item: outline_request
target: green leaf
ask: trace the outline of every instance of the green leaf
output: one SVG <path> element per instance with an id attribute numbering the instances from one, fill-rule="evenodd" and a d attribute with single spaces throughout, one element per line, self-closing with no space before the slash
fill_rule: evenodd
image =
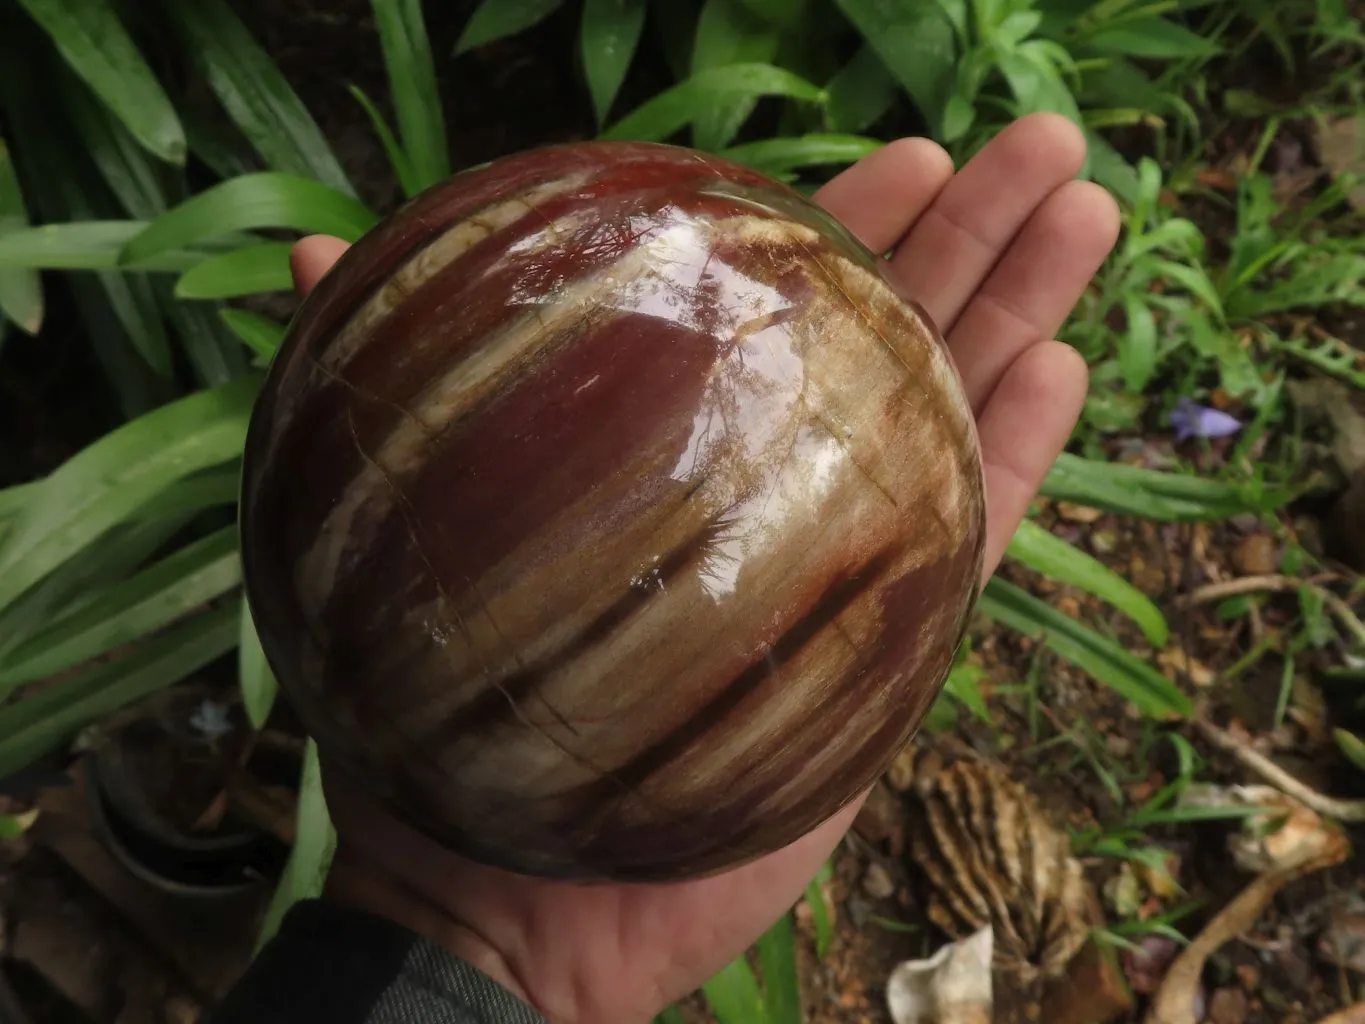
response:
<path id="1" fill-rule="evenodd" d="M 1122 514 L 1138 516 L 1164 522 L 1211 522 L 1248 512 L 1267 511 L 1278 507 L 1290 498 L 1293 492 L 1288 488 L 1266 488 L 1258 494 L 1250 488 L 1194 476 L 1132 467 L 1109 462 L 1089 460 L 1063 452 L 1054 463 L 1040 491 L 1046 497 L 1074 502 Z"/>
<path id="2" fill-rule="evenodd" d="M 405 195 L 411 197 L 416 195 L 421 189 L 407 154 L 378 107 L 362 89 L 352 84 L 348 90 L 361 106 L 369 119 L 383 147 L 400 185 Z"/>
<path id="3" fill-rule="evenodd" d="M 0 657 L 8 657 L 14 650 L 45 629 L 59 616 L 76 614 L 88 607 L 141 566 L 188 524 L 198 509 L 173 508 L 114 528 L 75 557 L 58 566 L 0 614 Z M 237 497 L 237 482 L 235 478 L 225 498 L 220 504 L 233 504 Z M 200 507 L 207 507 L 216 502 L 206 501 Z"/>
<path id="4" fill-rule="evenodd" d="M 747 962 L 742 957 L 733 961 L 702 985 L 702 990 L 719 1024 L 771 1024 L 757 979 Z"/>
<path id="5" fill-rule="evenodd" d="M 1224 314 L 1221 300 L 1206 271 L 1201 267 L 1168 260 L 1158 260 L 1155 265 L 1157 271 L 1169 278 L 1200 299 L 1213 312 L 1221 319 Z"/>
<path id="6" fill-rule="evenodd" d="M 243 236 L 214 240 L 194 248 L 175 248 L 156 253 L 151 258 L 132 264 L 120 265 L 120 255 L 128 244 L 150 226 L 149 222 L 129 220 L 112 221 L 81 221 L 47 224 L 0 233 L 0 268 L 25 268 L 55 270 L 94 270 L 117 269 L 159 272 L 183 272 L 195 266 L 227 245 L 240 246 Z"/>
<path id="7" fill-rule="evenodd" d="M 855 54 L 827 83 L 828 99 L 825 112 L 826 128 L 836 132 L 862 132 L 881 119 L 891 109 L 900 87 L 872 46 L 863 44 Z"/>
<path id="8" fill-rule="evenodd" d="M 26 812 L 19 814 L 6 814 L 0 815 L 0 840 L 16 839 L 22 836 L 32 825 L 40 813 L 36 807 Z"/>
<path id="9" fill-rule="evenodd" d="M 701 72 L 645 102 L 602 134 L 602 138 L 653 141 L 664 140 L 690 123 L 703 112 L 718 94 L 755 96 L 774 95 L 814 102 L 822 101 L 824 94 L 818 87 L 786 70 L 768 64 L 737 64 Z"/>
<path id="10" fill-rule="evenodd" d="M 248 371 L 248 361 L 240 346 L 216 314 L 216 306 L 207 303 L 190 301 L 177 301 L 169 297 L 170 288 L 162 288 L 168 294 L 164 301 L 169 319 L 176 332 L 199 386 L 211 388 L 225 384 Z"/>
<path id="11" fill-rule="evenodd" d="M 121 121 L 142 146 L 166 162 L 178 165 L 185 163 L 186 138 L 170 100 L 119 19 L 111 0 L 18 0 L 34 20 L 44 29 L 68 65 Z"/>
<path id="12" fill-rule="evenodd" d="M 56 85 L 65 102 L 64 106 L 76 129 L 74 139 L 89 156 L 103 180 L 127 214 L 139 220 L 150 220 L 163 213 L 168 203 L 167 191 L 181 185 L 184 174 L 150 155 L 114 115 L 93 96 L 85 85 L 71 73 L 60 76 Z"/>
<path id="13" fill-rule="evenodd" d="M 200 392 L 161 407 L 108 433 L 69 459 L 40 483 L 40 492 L 30 500 L 9 535 L 0 562 L 0 610 L 7 607 L 36 582 L 111 529 L 133 518 L 163 495 L 171 485 L 203 469 L 240 457 L 258 381 L 244 378 L 218 389 Z"/>
<path id="14" fill-rule="evenodd" d="M 585 0 L 580 27 L 580 52 L 598 126 L 603 126 L 627 73 L 637 48 L 645 20 L 646 0 Z"/>
<path id="15" fill-rule="evenodd" d="M 163 0 L 161 8 L 179 28 L 189 53 L 232 120 L 272 170 L 312 178 L 344 194 L 353 196 L 355 192 L 321 131 L 268 53 L 255 39 L 225 0 Z"/>
<path id="16" fill-rule="evenodd" d="M 563 0 L 484 0 L 474 12 L 458 40 L 455 52 L 459 55 L 486 44 L 527 30 L 549 17 L 562 5 Z"/>
<path id="17" fill-rule="evenodd" d="M 1151 17 L 1124 23 L 1103 29 L 1083 38 L 1084 43 L 1098 51 L 1132 57 L 1154 59 L 1174 59 L 1208 57 L 1220 53 L 1222 49 L 1214 40 L 1202 37 L 1165 18 Z"/>
<path id="18" fill-rule="evenodd" d="M 829 907 L 824 894 L 823 886 L 831 879 L 833 874 L 831 865 L 827 860 L 808 885 L 806 891 L 806 900 L 810 908 L 812 922 L 816 935 L 816 954 L 821 960 L 827 955 L 833 939 L 834 930 Z"/>
<path id="19" fill-rule="evenodd" d="M 268 362 L 274 355 L 283 340 L 286 330 L 285 326 L 262 315 L 246 310 L 231 308 L 224 308 L 219 311 L 219 315 L 226 326 L 253 352 L 258 356 L 259 361 Z"/>
<path id="20" fill-rule="evenodd" d="M 334 235 L 353 242 L 378 222 L 376 215 L 359 201 L 317 181 L 279 172 L 263 172 L 234 178 L 199 193 L 152 222 L 125 246 L 121 259 L 126 264 L 134 264 L 173 249 L 189 246 L 232 232 L 262 228 L 288 229 L 302 232 Z"/>
<path id="21" fill-rule="evenodd" d="M 202 261 L 179 277 L 176 283 L 175 296 L 181 299 L 221 299 L 275 292 L 289 292 L 294 288 L 290 264 L 291 243 L 266 242 L 225 253 Z"/>
<path id="22" fill-rule="evenodd" d="M 660 1012 L 658 1016 L 654 1019 L 654 1024 L 687 1024 L 686 1020 L 679 1009 L 676 1005 L 670 1005 Z"/>
<path id="23" fill-rule="evenodd" d="M 960 663 L 951 670 L 945 682 L 944 692 L 963 706 L 977 719 L 986 724 L 991 724 L 991 717 L 979 684 L 985 673 L 978 667 L 969 663 Z"/>
<path id="24" fill-rule="evenodd" d="M 1365 772 L 1365 743 L 1354 734 L 1344 729 L 1337 728 L 1332 731 L 1338 749 L 1359 769 Z"/>
<path id="25" fill-rule="evenodd" d="M 391 96 L 407 161 L 409 196 L 451 177 L 451 168 L 442 106 L 434 63 L 420 0 L 371 0 L 385 60 Z"/>
<path id="26" fill-rule="evenodd" d="M 181 548 L 114 587 L 76 613 L 61 618 L 13 651 L 0 665 L 0 699 L 20 685 L 59 673 L 160 629 L 240 584 L 240 570 L 235 527 L 227 527 Z"/>
<path id="27" fill-rule="evenodd" d="M 1192 702 L 1181 690 L 1149 665 L 1109 640 L 1019 588 L 997 577 L 989 581 L 977 605 L 982 612 L 1003 625 L 1043 644 L 1060 656 L 1070 661 L 1131 702 L 1144 714 L 1153 717 L 1176 716 L 1189 717 L 1193 710 Z"/>
<path id="28" fill-rule="evenodd" d="M 776 29 L 747 10 L 740 0 L 706 0 L 698 19 L 692 55 L 691 72 L 693 76 L 708 69 L 747 63 L 771 63 L 777 51 L 780 36 Z M 728 92 L 719 87 L 711 91 L 701 90 L 700 101 L 702 109 L 693 122 L 692 134 L 694 146 L 703 150 L 715 151 L 729 144 L 755 107 L 758 97 L 752 94 Z"/>
<path id="29" fill-rule="evenodd" d="M 837 5 L 905 90 L 929 124 L 931 135 L 941 134 L 946 103 L 953 87 L 959 58 L 952 24 L 940 4 L 921 0 L 836 0 Z"/>
<path id="30" fill-rule="evenodd" d="M 39 274 L 34 269 L 0 267 L 0 328 L 6 318 L 30 336 L 36 336 L 41 328 L 44 316 L 44 297 Z M 3 139 L 0 139 L 0 236 L 18 229 L 26 228 L 29 221 L 17 175 Z"/>
<path id="31" fill-rule="evenodd" d="M 241 616 L 241 633 L 239 643 L 239 683 L 245 711 L 253 728 L 258 730 L 262 728 L 268 718 L 279 687 L 266 658 L 247 601 L 243 596 Z"/>
<path id="32" fill-rule="evenodd" d="M 270 902 L 256 947 L 258 953 L 275 934 L 289 909 L 298 901 L 316 897 L 321 894 L 335 848 L 336 836 L 327 808 L 323 791 L 318 753 L 315 742 L 310 739 L 305 748 L 304 764 L 299 787 L 294 844 L 280 880 Z"/>
<path id="33" fill-rule="evenodd" d="M 0 778 L 15 773 L 61 745 L 86 726 L 183 679 L 230 651 L 238 638 L 238 607 L 233 603 L 194 618 L 145 643 L 126 656 L 96 666 L 0 709 Z"/>
<path id="34" fill-rule="evenodd" d="M 808 10 L 808 0 L 743 0 L 746 7 L 757 16 L 766 20 L 776 27 L 789 32 L 800 31 Z"/>
<path id="35" fill-rule="evenodd" d="M 759 938 L 757 943 L 766 1007 L 770 1024 L 803 1024 L 804 1017 L 798 975 L 794 932 L 791 915 L 785 914 Z"/>
<path id="36" fill-rule="evenodd" d="M 1055 580 L 1078 587 L 1113 606 L 1126 615 L 1140 628 L 1150 643 L 1157 647 L 1164 646 L 1169 636 L 1168 624 L 1157 606 L 1139 590 L 1081 549 L 1059 538 L 1029 518 L 1021 522 L 1006 551 L 1010 556 L 1035 571 Z"/>
<path id="37" fill-rule="evenodd" d="M 880 140 L 853 135 L 811 134 L 799 137 L 766 139 L 729 148 L 720 152 L 722 156 L 770 174 L 779 175 L 805 166 L 832 164 L 852 164 L 885 145 Z"/>
<path id="38" fill-rule="evenodd" d="M 1139 296 L 1129 295 L 1124 297 L 1124 306 L 1127 318 L 1127 332 L 1119 338 L 1119 362 L 1126 390 L 1134 394 L 1141 393 L 1156 371 L 1159 356 L 1156 323 L 1151 309 Z"/>

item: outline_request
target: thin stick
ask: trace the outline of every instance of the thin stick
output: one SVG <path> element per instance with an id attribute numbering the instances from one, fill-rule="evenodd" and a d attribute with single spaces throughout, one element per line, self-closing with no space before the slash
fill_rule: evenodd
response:
<path id="1" fill-rule="evenodd" d="M 1267 782 L 1291 796 L 1322 816 L 1349 823 L 1365 822 L 1365 800 L 1346 800 L 1329 796 L 1312 789 L 1246 743 L 1232 734 L 1201 717 L 1195 718 L 1195 723 L 1211 744 L 1234 755 L 1245 766 L 1260 776 Z"/>
<path id="2" fill-rule="evenodd" d="M 1340 839 L 1321 855 L 1303 864 L 1261 875 L 1246 886 L 1241 893 L 1222 909 L 1180 954 L 1169 969 L 1155 997 L 1146 1020 L 1147 1024 L 1196 1024 L 1194 997 L 1204 967 L 1210 955 L 1251 926 L 1281 888 L 1300 877 L 1338 863 L 1345 858 L 1349 847 Z"/>
<path id="3" fill-rule="evenodd" d="M 1279 575 L 1261 575 L 1205 585 L 1178 599 L 1177 604 L 1182 606 L 1206 603 L 1257 592 L 1290 592 L 1305 587 L 1313 590 L 1322 596 L 1325 605 L 1354 636 L 1358 642 L 1365 644 L 1365 624 L 1355 614 L 1346 601 L 1317 582 Z M 1321 579 L 1335 578 L 1328 576 Z"/>

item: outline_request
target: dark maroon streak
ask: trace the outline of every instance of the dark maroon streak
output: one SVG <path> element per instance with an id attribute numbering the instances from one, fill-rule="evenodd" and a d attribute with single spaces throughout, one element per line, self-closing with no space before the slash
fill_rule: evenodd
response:
<path id="1" fill-rule="evenodd" d="M 582 522 L 575 536 L 555 537 L 547 533 L 548 522 L 604 486 L 604 476 L 627 466 L 646 466 L 650 474 L 627 487 L 611 486 L 613 520 L 629 521 L 665 503 L 670 492 L 681 494 L 687 485 L 669 478 L 669 469 L 687 446 L 692 420 L 717 355 L 714 340 L 653 317 L 629 316 L 607 322 L 526 374 L 517 388 L 430 447 L 419 476 L 404 483 L 404 494 L 419 517 L 432 525 L 423 531 L 422 552 L 416 552 L 402 505 L 393 511 L 378 533 L 378 540 L 336 587 L 323 617 L 332 636 L 352 637 L 358 651 L 399 626 L 400 606 L 377 616 L 373 593 L 403 593 L 410 581 L 433 573 L 455 605 L 449 610 L 465 619 L 480 615 L 486 594 L 475 594 L 469 587 L 517 547 L 528 544 L 552 558 L 591 536 L 611 533 L 614 521 Z M 506 650 L 470 652 L 499 675 L 516 669 Z M 367 671 L 357 664 L 354 679 L 365 680 Z"/>

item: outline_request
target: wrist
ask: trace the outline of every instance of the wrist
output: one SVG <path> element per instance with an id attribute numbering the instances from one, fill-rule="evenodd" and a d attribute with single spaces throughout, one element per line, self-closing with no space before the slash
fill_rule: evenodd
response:
<path id="1" fill-rule="evenodd" d="M 446 908 L 431 901 L 380 865 L 374 863 L 343 840 L 339 840 L 329 871 L 322 899 L 386 918 L 442 948 L 484 974 L 539 1013 L 546 1012 L 535 1002 L 505 956 L 473 927 L 451 915 Z"/>

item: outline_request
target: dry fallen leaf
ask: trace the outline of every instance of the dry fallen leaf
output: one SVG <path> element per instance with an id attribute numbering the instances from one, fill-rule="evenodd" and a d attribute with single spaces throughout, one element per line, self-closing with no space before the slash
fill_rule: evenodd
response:
<path id="1" fill-rule="evenodd" d="M 895 1024 L 990 1024 L 993 1006 L 992 977 L 992 929 L 988 925 L 967 938 L 944 946 L 928 959 L 903 962 L 892 971 L 887 984 L 888 1007 Z"/>

